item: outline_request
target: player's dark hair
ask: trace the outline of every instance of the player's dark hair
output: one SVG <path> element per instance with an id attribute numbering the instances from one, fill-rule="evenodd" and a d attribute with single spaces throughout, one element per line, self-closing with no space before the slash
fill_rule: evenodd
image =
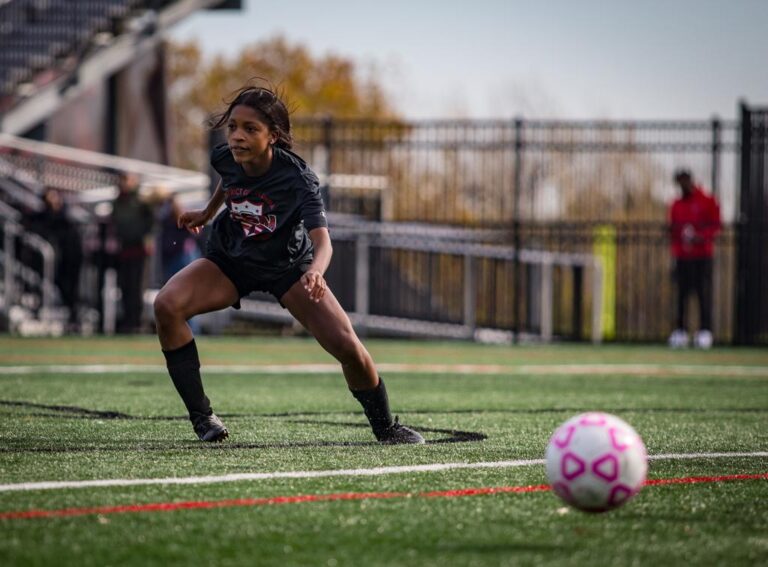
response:
<path id="1" fill-rule="evenodd" d="M 271 130 L 277 134 L 277 139 L 275 146 L 285 149 L 291 149 L 293 142 L 289 112 L 287 107 L 279 95 L 274 90 L 264 87 L 247 85 L 238 90 L 230 101 L 226 102 L 227 106 L 223 112 L 213 115 L 209 121 L 211 129 L 219 129 L 228 121 L 235 106 L 242 105 L 248 106 L 256 111 Z"/>
<path id="2" fill-rule="evenodd" d="M 674 173 L 673 179 L 676 181 L 681 181 L 679 180 L 685 179 L 692 180 L 692 174 L 690 170 L 686 168 L 678 168 Z"/>

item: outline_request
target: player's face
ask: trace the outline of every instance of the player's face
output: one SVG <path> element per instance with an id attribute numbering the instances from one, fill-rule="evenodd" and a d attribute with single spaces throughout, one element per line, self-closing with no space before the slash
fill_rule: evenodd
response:
<path id="1" fill-rule="evenodd" d="M 235 161 L 244 165 L 251 163 L 258 166 L 263 164 L 271 159 L 271 144 L 275 142 L 276 137 L 257 111 L 247 105 L 238 105 L 233 108 L 227 123 L 227 142 Z"/>

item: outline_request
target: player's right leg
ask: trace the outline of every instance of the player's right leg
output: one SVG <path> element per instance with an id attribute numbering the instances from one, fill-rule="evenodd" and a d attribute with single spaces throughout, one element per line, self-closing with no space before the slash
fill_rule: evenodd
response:
<path id="1" fill-rule="evenodd" d="M 234 304 L 239 298 L 237 288 L 216 264 L 206 259 L 198 259 L 174 275 L 161 289 L 154 302 L 155 321 L 160 342 L 171 378 L 187 409 L 196 434 L 202 441 L 220 441 L 228 436 L 227 428 L 213 412 L 209 401 L 204 392 L 200 372 L 200 362 L 195 342 L 187 320 L 196 315 L 222 309 Z"/>

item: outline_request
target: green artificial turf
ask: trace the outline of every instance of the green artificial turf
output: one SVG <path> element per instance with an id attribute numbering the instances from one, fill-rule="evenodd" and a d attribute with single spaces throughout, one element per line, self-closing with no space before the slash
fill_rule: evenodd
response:
<path id="1" fill-rule="evenodd" d="M 542 458 L 551 432 L 571 415 L 588 410 L 608 411 L 631 423 L 642 436 L 650 453 L 768 452 L 768 352 L 754 349 L 714 349 L 708 352 L 674 351 L 656 347 L 592 346 L 489 346 L 450 342 L 366 341 L 378 364 L 441 365 L 437 371 L 394 372 L 385 376 L 394 412 L 426 435 L 427 446 L 383 447 L 374 443 L 358 405 L 348 392 L 340 372 L 260 374 L 258 365 L 330 364 L 334 361 L 310 339 L 199 338 L 206 391 L 232 433 L 228 442 L 214 446 L 197 443 L 169 378 L 160 370 L 86 373 L 81 369 L 0 374 L 0 484 L 97 479 L 142 479 L 285 471 L 314 471 Z M 540 485 L 547 482 L 542 465 L 361 476 L 262 479 L 223 483 L 0 491 L 0 512 L 367 492 L 411 494 L 387 499 L 292 503 L 207 509 L 91 514 L 74 517 L 0 520 L 0 564 L 5 565 L 510 565 L 754 565 L 768 562 L 768 479 L 647 487 L 623 509 L 592 516 L 568 508 L 550 492 L 430 498 L 419 493 L 474 488 Z M 124 364 L 163 366 L 156 338 L 24 339 L 4 337 L 0 339 L 0 366 Z M 649 479 L 767 473 L 768 457 L 740 457 L 650 461 Z M 660 365 L 643 372 L 568 373 L 549 365 Z M 526 366 L 526 371 L 492 374 L 446 372 L 444 365 Z M 205 373 L 205 365 L 254 365 L 252 371 Z"/>

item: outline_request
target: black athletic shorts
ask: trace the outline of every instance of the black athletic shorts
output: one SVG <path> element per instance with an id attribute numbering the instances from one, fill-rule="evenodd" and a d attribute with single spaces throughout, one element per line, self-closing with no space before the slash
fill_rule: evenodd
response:
<path id="1" fill-rule="evenodd" d="M 299 280 L 309 267 L 313 258 L 310 256 L 282 273 L 274 276 L 254 273 L 244 269 L 225 255 L 219 252 L 209 250 L 204 257 L 217 265 L 221 270 L 233 283 L 237 289 L 240 299 L 254 291 L 258 291 L 270 293 L 277 299 L 281 306 L 285 307 L 280 300 L 285 293 Z M 240 300 L 233 304 L 235 309 L 240 309 Z"/>

